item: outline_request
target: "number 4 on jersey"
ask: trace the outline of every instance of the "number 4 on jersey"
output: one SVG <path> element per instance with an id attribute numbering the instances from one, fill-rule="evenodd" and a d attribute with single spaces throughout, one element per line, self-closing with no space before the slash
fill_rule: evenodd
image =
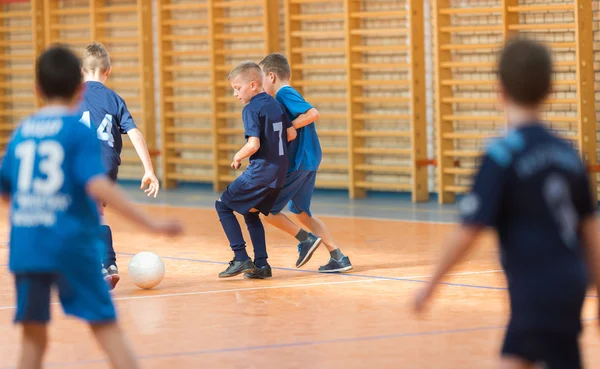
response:
<path id="1" fill-rule="evenodd" d="M 110 147 L 114 147 L 114 138 L 112 134 L 112 115 L 106 114 L 102 122 L 97 129 L 97 135 L 98 139 L 102 141 L 106 141 Z M 80 120 L 80 122 L 91 128 L 90 112 L 85 110 Z"/>

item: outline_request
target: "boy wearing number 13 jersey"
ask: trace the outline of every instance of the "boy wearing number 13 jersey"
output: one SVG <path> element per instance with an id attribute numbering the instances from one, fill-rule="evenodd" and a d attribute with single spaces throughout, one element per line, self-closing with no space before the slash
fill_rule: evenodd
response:
<path id="1" fill-rule="evenodd" d="M 107 177 L 102 163 L 100 144 L 95 133 L 79 122 L 80 114 L 74 114 L 81 97 L 83 89 L 79 58 L 65 47 L 55 46 L 42 53 L 37 60 L 35 70 L 36 94 L 44 103 L 44 107 L 21 122 L 14 132 L 7 146 L 0 170 L 0 199 L 9 205 L 10 246 L 9 250 L 10 270 L 15 279 L 16 305 L 14 319 L 22 328 L 20 355 L 17 367 L 21 369 L 41 368 L 48 344 L 48 326 L 51 320 L 52 293 L 56 291 L 61 306 L 66 314 L 82 319 L 88 323 L 97 341 L 108 356 L 113 369 L 138 369 L 135 357 L 118 325 L 116 313 L 109 291 L 98 265 L 104 246 L 99 233 L 100 224 L 97 202 L 105 202 L 126 219 L 150 231 L 176 236 L 182 230 L 178 222 L 156 220 L 132 204 Z"/>
<path id="2" fill-rule="evenodd" d="M 96 134 L 101 143 L 103 163 L 110 179 L 116 182 L 121 161 L 120 157 L 123 145 L 121 134 L 128 134 L 141 160 L 146 173 L 142 179 L 142 188 L 148 186 L 146 193 L 155 197 L 159 189 L 159 183 L 155 175 L 149 153 L 143 136 L 137 128 L 124 100 L 116 93 L 103 84 L 111 73 L 110 59 L 108 53 L 102 44 L 92 43 L 86 47 L 82 60 L 82 72 L 84 77 L 86 90 L 80 107 L 81 115 L 80 121 L 92 129 Z M 102 261 L 104 276 L 111 289 L 115 287 L 120 278 L 116 262 L 116 254 L 113 247 L 112 234 L 110 227 L 103 222 L 102 232 L 107 248 L 107 255 Z"/>

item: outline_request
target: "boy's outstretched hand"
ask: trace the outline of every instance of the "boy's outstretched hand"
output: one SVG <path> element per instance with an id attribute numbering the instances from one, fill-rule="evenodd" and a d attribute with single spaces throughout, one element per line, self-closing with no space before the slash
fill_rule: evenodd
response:
<path id="1" fill-rule="evenodd" d="M 152 197 L 156 198 L 160 188 L 160 184 L 156 176 L 153 172 L 146 172 L 143 177 L 141 181 L 141 184 L 140 189 L 145 189 L 143 188 L 147 187 L 144 192 L 149 196 L 154 196 Z"/>
<path id="2" fill-rule="evenodd" d="M 179 221 L 171 219 L 165 219 L 163 220 L 155 220 L 151 226 L 151 228 L 154 232 L 164 234 L 168 236 L 175 236 L 181 234 L 183 231 L 183 225 Z"/>
<path id="3" fill-rule="evenodd" d="M 412 307 L 414 312 L 418 314 L 424 311 L 432 295 L 433 290 L 432 286 L 429 282 L 426 286 L 418 290 L 414 298 Z"/>

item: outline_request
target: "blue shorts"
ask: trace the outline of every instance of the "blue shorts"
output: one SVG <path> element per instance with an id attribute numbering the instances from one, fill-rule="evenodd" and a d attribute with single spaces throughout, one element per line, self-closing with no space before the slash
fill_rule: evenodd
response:
<path id="1" fill-rule="evenodd" d="M 267 187 L 261 185 L 257 185 L 240 176 L 230 184 L 220 197 L 220 200 L 231 209 L 241 214 L 248 214 L 252 208 L 256 209 L 265 216 L 268 215 L 279 193 L 280 189 Z"/>
<path id="2" fill-rule="evenodd" d="M 282 211 L 289 202 L 289 209 L 292 213 L 299 214 L 305 212 L 310 216 L 312 216 L 310 209 L 311 201 L 315 186 L 316 176 L 317 171 L 295 171 L 287 174 L 284 186 L 281 190 L 277 199 L 270 213 L 276 214 Z"/>
<path id="3" fill-rule="evenodd" d="M 116 322 L 116 312 L 109 291 L 98 264 L 88 265 L 90 263 L 80 263 L 71 266 L 67 272 L 55 273 L 15 273 L 15 278 L 17 305 L 17 309 L 14 321 L 20 323 L 46 323 L 50 321 L 50 305 L 52 288 L 56 287 L 63 310 L 66 314 L 74 316 L 93 324 Z"/>

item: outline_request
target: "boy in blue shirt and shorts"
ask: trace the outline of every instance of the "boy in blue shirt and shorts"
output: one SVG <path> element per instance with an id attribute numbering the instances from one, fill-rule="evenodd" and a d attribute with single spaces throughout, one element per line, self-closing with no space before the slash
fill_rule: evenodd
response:
<path id="1" fill-rule="evenodd" d="M 107 177 L 102 163 L 100 144 L 95 133 L 79 121 L 80 117 L 75 109 L 81 98 L 83 87 L 79 58 L 64 47 L 53 47 L 44 52 L 38 59 L 36 65 L 36 92 L 46 102 L 45 107 L 23 121 L 15 131 L 7 147 L 0 171 L 0 195 L 5 202 L 10 202 L 10 231 L 9 266 L 15 280 L 17 308 L 14 320 L 23 326 L 22 347 L 18 365 L 19 369 L 36 369 L 41 367 L 48 341 L 47 326 L 50 320 L 51 291 L 56 287 L 64 312 L 89 322 L 95 337 L 108 356 L 114 368 L 125 369 L 138 368 L 135 358 L 116 322 L 116 313 L 107 287 L 97 262 L 106 250 L 100 232 L 98 201 L 109 203 L 121 215 L 151 231 L 173 235 L 182 231 L 178 223 L 154 220 L 129 202 Z"/>
<path id="2" fill-rule="evenodd" d="M 81 121 L 96 132 L 101 145 L 103 162 L 106 168 L 109 178 L 116 183 L 121 162 L 121 153 L 123 145 L 122 134 L 127 134 L 140 158 L 144 167 L 145 173 L 141 181 L 141 188 L 148 187 L 145 191 L 149 196 L 157 196 L 160 185 L 155 173 L 145 140 L 141 132 L 137 127 L 129 111 L 125 102 L 117 93 L 106 87 L 105 83 L 111 72 L 111 64 L 109 54 L 102 44 L 94 42 L 86 46 L 82 59 L 82 71 L 85 83 L 85 93 L 80 105 Z M 109 286 L 113 289 L 120 280 L 113 243 L 111 227 L 105 223 L 103 215 L 105 203 L 100 209 L 102 216 L 102 233 L 107 247 L 107 255 L 102 258 L 102 271 Z"/>
<path id="3" fill-rule="evenodd" d="M 416 296 L 415 309 L 422 310 L 444 275 L 474 246 L 476 238 L 487 226 L 497 230 L 500 246 L 501 261 L 507 277 L 511 313 L 502 348 L 500 369 L 522 369 L 540 366 L 549 369 L 579 369 L 583 368 L 579 344 L 582 328 L 581 315 L 590 276 L 600 289 L 600 246 L 595 213 L 597 206 L 592 199 L 586 166 L 572 146 L 545 126 L 540 117 L 544 101 L 552 89 L 552 56 L 547 48 L 533 41 L 517 39 L 508 43 L 501 54 L 498 69 L 501 99 L 511 131 L 507 136 L 491 143 L 483 157 L 471 191 L 460 203 L 462 223 L 448 239 L 441 262 L 430 281 Z"/>
<path id="4" fill-rule="evenodd" d="M 299 256 L 296 263 L 296 267 L 301 267 L 308 262 L 322 241 L 330 253 L 330 260 L 326 265 L 319 267 L 319 272 L 327 273 L 348 271 L 352 269 L 352 265 L 348 257 L 343 254 L 323 222 L 311 214 L 310 205 L 315 186 L 316 175 L 322 158 L 322 153 L 319 140 L 314 122 L 320 117 L 318 111 L 310 104 L 293 88 L 289 84 L 291 73 L 290 65 L 284 55 L 278 53 L 274 53 L 267 56 L 259 63 L 264 74 L 263 87 L 268 94 L 275 97 L 285 108 L 289 118 L 298 133 L 297 139 L 290 142 L 289 153 L 289 166 L 284 185 L 279 194 L 270 214 L 266 219 L 269 223 L 295 237 L 299 242 L 298 248 Z M 308 232 L 299 227 L 281 212 L 286 205 L 302 224 L 314 233 Z M 266 278 L 272 275 L 270 267 L 245 275 L 250 278 Z"/>
<path id="5" fill-rule="evenodd" d="M 277 101 L 263 91 L 262 85 L 263 77 L 259 66 L 252 62 L 243 62 L 231 71 L 228 77 L 236 98 L 246 105 L 242 113 L 245 135 L 247 142 L 234 157 L 231 165 L 232 169 L 240 169 L 242 159 L 250 157 L 250 164 L 243 173 L 230 184 L 215 204 L 219 218 L 235 256 L 225 271 L 218 275 L 222 278 L 234 276 L 260 268 L 268 268 L 264 227 L 258 213 L 268 215 L 284 182 L 288 166 L 288 142 L 296 137 L 296 133 L 283 108 Z M 253 263 L 246 251 L 242 232 L 234 211 L 243 215 L 253 244 L 255 259 Z"/>

